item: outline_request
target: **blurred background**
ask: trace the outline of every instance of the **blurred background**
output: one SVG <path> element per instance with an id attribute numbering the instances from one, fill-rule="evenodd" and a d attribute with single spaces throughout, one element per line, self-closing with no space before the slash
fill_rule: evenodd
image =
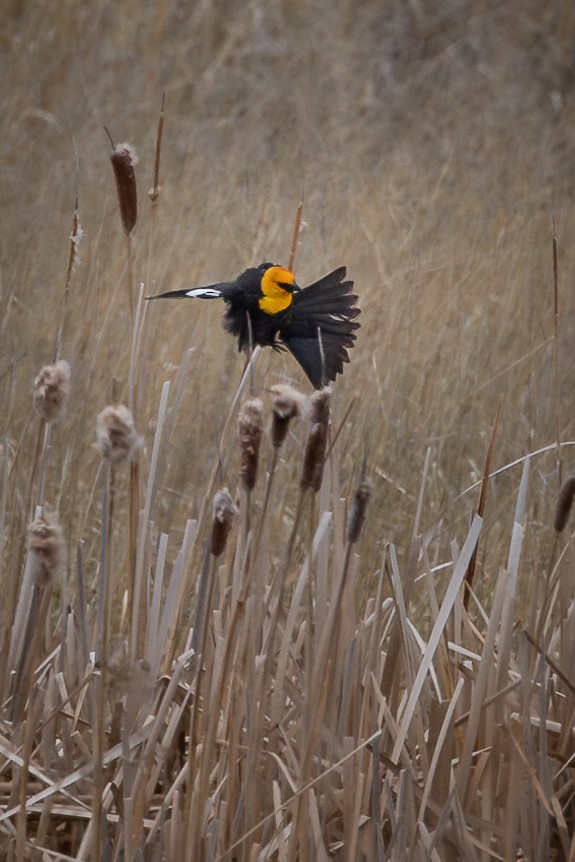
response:
<path id="1" fill-rule="evenodd" d="M 3 405 L 0 434 L 10 447 L 15 507 L 26 508 L 34 424 L 30 386 L 41 365 L 51 359 L 62 310 L 76 188 L 83 236 L 72 278 L 62 354 L 72 365 L 72 408 L 52 438 L 54 455 L 47 484 L 47 501 L 62 513 L 71 541 L 97 532 L 98 514 L 93 501 L 98 457 L 93 448 L 95 416 L 110 400 L 125 397 L 131 326 L 125 293 L 126 245 L 119 220 L 106 126 L 116 143 L 129 141 L 138 152 L 139 218 L 134 234 L 134 278 L 149 293 L 234 278 L 242 269 L 266 259 L 287 263 L 298 201 L 303 194 L 303 224 L 294 264 L 302 285 L 344 263 L 360 297 L 362 327 L 350 363 L 334 388 L 334 425 L 345 419 L 338 442 L 344 494 L 366 454 L 374 487 L 366 567 L 379 565 L 383 543 L 394 540 L 402 553 L 410 536 L 420 485 L 424 483 L 422 530 L 465 536 L 496 411 L 501 408 L 493 466 L 499 469 L 543 447 L 573 440 L 575 375 L 573 274 L 575 111 L 575 8 L 569 0 L 426 0 L 313 0 L 122 3 L 4 0 L 1 32 L 0 377 Z M 161 508 L 155 514 L 163 529 L 180 531 L 186 518 L 197 513 L 244 362 L 221 327 L 222 304 L 182 302 L 146 307 L 138 425 L 149 446 L 162 381 L 176 379 L 182 393 L 170 440 Z M 559 473 L 556 451 L 535 455 L 529 508 L 533 528 L 524 566 L 536 571 L 547 553 Z M 491 482 L 487 512 L 488 548 L 481 556 L 486 579 L 500 566 L 498 535 L 508 534 L 521 467 L 505 469 Z M 257 360 L 256 391 L 286 380 L 310 389 L 290 356 L 266 351 Z M 161 195 L 153 210 L 149 200 L 159 109 L 165 92 L 165 124 L 160 171 Z M 552 247 L 553 229 L 558 241 L 559 306 L 555 316 Z M 561 456 L 564 475 L 574 466 L 570 447 Z M 184 380 L 180 370 L 190 348 Z"/>

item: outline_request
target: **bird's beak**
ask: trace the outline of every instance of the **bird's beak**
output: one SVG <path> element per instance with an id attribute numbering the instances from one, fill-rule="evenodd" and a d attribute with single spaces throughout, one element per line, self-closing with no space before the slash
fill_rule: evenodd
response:
<path id="1" fill-rule="evenodd" d="M 299 285 L 295 281 L 290 283 L 286 282 L 278 282 L 278 285 L 287 292 L 294 293 L 300 291 Z"/>

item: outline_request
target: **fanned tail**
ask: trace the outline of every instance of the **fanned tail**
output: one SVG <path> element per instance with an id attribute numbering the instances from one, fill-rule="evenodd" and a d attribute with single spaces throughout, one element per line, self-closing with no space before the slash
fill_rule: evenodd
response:
<path id="1" fill-rule="evenodd" d="M 358 297 L 352 292 L 353 280 L 344 281 L 347 268 L 340 267 L 309 286 L 294 294 L 294 299 L 281 330 L 282 340 L 301 366 L 315 388 L 320 388 L 342 372 L 344 363 L 349 361 L 348 349 L 353 347 L 356 337 L 355 332 L 360 326 L 354 319 L 361 313 L 356 304 Z"/>

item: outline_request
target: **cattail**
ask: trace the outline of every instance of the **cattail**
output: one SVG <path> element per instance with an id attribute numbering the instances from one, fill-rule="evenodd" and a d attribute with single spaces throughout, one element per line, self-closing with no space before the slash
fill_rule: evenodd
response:
<path id="1" fill-rule="evenodd" d="M 68 362 L 64 360 L 58 360 L 55 364 L 43 366 L 34 381 L 34 390 L 33 399 L 36 412 L 47 422 L 52 422 L 63 415 L 69 391 L 71 370 Z"/>
<path id="2" fill-rule="evenodd" d="M 114 147 L 110 157 L 115 176 L 120 213 L 124 231 L 126 235 L 130 235 L 137 221 L 137 191 L 135 169 L 138 160 L 133 147 L 127 142 Z"/>
<path id="3" fill-rule="evenodd" d="M 367 479 L 363 478 L 355 492 L 348 522 L 347 533 L 348 543 L 353 544 L 358 541 L 365 518 L 366 507 L 371 493 L 371 485 Z"/>
<path id="4" fill-rule="evenodd" d="M 66 558 L 64 541 L 62 528 L 53 518 L 43 515 L 28 525 L 28 548 L 31 559 L 33 578 L 35 584 L 39 587 L 45 587 L 52 582 L 63 572 Z"/>
<path id="5" fill-rule="evenodd" d="M 315 493 L 320 489 L 323 475 L 323 467 L 327 443 L 327 437 L 329 424 L 331 387 L 325 387 L 311 395 L 312 415 L 312 425 L 307 439 L 300 485 L 302 489 L 312 488 Z"/>
<path id="6" fill-rule="evenodd" d="M 260 398 L 247 399 L 243 404 L 238 417 L 238 430 L 240 442 L 241 457 L 240 464 L 240 479 L 245 490 L 252 491 L 255 485 L 263 425 L 263 404 Z"/>
<path id="7" fill-rule="evenodd" d="M 306 397 L 296 389 L 288 385 L 282 384 L 276 384 L 271 388 L 272 406 L 273 415 L 272 422 L 272 441 L 274 448 L 279 449 L 283 444 L 287 435 L 291 420 L 303 413 L 306 405 Z"/>
<path id="8" fill-rule="evenodd" d="M 565 481 L 560 489 L 557 501 L 554 524 L 554 528 L 557 533 L 561 533 L 564 529 L 568 521 L 575 493 L 575 475 Z"/>
<path id="9" fill-rule="evenodd" d="M 211 537 L 211 554 L 216 557 L 220 556 L 224 551 L 231 528 L 234 516 L 237 514 L 237 509 L 233 502 L 228 490 L 224 488 L 217 492 L 214 499 L 213 517 Z"/>
<path id="10" fill-rule="evenodd" d="M 142 439 L 135 429 L 133 417 L 129 409 L 123 404 L 109 405 L 101 411 L 97 418 L 96 434 L 97 438 L 97 447 L 103 457 L 109 460 L 112 464 L 117 465 L 127 459 L 133 460 L 142 444 Z"/>

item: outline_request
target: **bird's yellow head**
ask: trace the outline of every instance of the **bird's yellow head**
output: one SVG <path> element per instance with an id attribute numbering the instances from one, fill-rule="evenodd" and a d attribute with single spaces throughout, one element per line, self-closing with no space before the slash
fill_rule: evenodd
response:
<path id="1" fill-rule="evenodd" d="M 275 265 L 271 265 L 263 272 L 261 280 L 261 288 L 262 296 L 259 300 L 259 306 L 262 311 L 268 314 L 273 315 L 285 310 L 291 303 L 293 299 L 293 292 L 299 289 L 296 283 L 294 275 L 287 269 L 283 267 Z"/>

